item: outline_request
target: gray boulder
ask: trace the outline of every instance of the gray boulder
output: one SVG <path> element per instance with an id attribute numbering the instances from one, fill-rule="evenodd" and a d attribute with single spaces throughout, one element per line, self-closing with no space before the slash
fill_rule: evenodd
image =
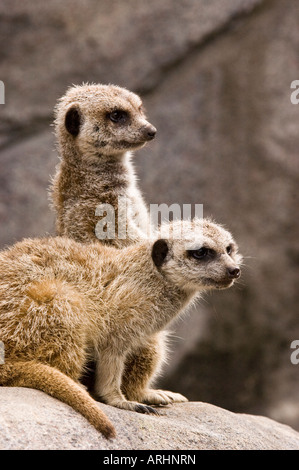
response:
<path id="1" fill-rule="evenodd" d="M 280 424 L 266 417 L 233 413 L 209 404 L 198 402 L 192 402 L 161 408 L 160 416 L 144 415 L 117 409 L 103 404 L 99 404 L 115 425 L 118 436 L 113 440 L 106 440 L 80 415 L 68 406 L 40 391 L 23 388 L 0 387 L 0 450 L 97 450 L 263 450 L 299 450 L 299 433 L 288 426 Z"/>

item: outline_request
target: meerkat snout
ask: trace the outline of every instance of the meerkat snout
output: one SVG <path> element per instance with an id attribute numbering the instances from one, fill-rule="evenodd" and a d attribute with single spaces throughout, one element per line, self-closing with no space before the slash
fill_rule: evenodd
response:
<path id="1" fill-rule="evenodd" d="M 157 131 L 155 127 L 152 125 L 151 124 L 144 126 L 142 129 L 145 140 L 147 140 L 149 141 L 154 139 L 156 135 Z"/>
<path id="2" fill-rule="evenodd" d="M 241 273 L 241 272 L 240 268 L 236 267 L 230 267 L 226 269 L 228 270 L 227 271 L 228 277 L 233 278 L 231 279 L 236 279 L 240 277 Z"/>

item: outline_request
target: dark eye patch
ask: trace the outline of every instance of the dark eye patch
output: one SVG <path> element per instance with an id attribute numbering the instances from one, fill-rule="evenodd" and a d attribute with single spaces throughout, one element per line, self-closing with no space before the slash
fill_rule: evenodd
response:
<path id="1" fill-rule="evenodd" d="M 197 260 L 204 260 L 211 259 L 215 257 L 216 253 L 214 250 L 204 247 L 199 248 L 201 249 L 193 250 L 187 250 L 188 256 L 193 258 Z"/>
<path id="2" fill-rule="evenodd" d="M 108 119 L 115 123 L 126 123 L 129 119 L 129 115 L 127 111 L 121 110 L 115 110 L 110 113 L 107 114 Z"/>

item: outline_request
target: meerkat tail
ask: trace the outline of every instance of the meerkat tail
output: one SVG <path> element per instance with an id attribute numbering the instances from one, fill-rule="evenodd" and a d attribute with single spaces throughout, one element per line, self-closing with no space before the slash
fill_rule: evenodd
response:
<path id="1" fill-rule="evenodd" d="M 99 407 L 93 398 L 78 384 L 72 379 L 57 369 L 48 365 L 37 362 L 17 362 L 10 364 L 4 364 L 0 366 L 0 385 L 19 387 L 26 387 L 40 390 L 57 399 L 67 404 L 84 416 L 91 424 L 107 438 L 115 437 L 116 433 L 112 424 L 108 418 Z"/>

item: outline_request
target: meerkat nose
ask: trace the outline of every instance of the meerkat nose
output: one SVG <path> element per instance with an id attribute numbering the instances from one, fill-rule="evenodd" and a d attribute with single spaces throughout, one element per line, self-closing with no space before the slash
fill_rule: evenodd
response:
<path id="1" fill-rule="evenodd" d="M 235 267 L 231 267 L 227 268 L 227 273 L 230 278 L 235 278 L 235 279 L 240 277 L 241 271 L 239 268 Z"/>
<path id="2" fill-rule="evenodd" d="M 157 132 L 156 128 L 152 127 L 151 127 L 150 131 L 149 129 L 147 133 L 150 138 L 154 138 Z"/>
<path id="3" fill-rule="evenodd" d="M 154 126 L 150 125 L 146 126 L 145 126 L 143 130 L 144 133 L 144 137 L 148 140 L 152 140 L 155 136 L 157 132 L 157 130 Z"/>

